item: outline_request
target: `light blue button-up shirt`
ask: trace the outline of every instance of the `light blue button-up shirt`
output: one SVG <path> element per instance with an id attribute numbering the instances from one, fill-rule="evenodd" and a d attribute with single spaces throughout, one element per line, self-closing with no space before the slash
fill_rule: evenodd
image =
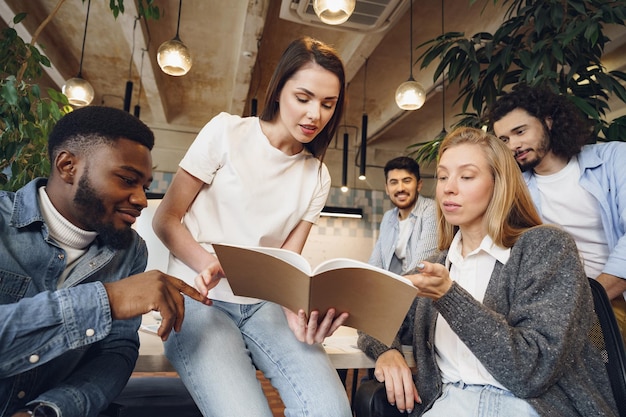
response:
<path id="1" fill-rule="evenodd" d="M 409 216 L 411 233 L 407 243 L 406 257 L 403 262 L 402 274 L 414 270 L 418 263 L 426 259 L 435 253 L 437 246 L 436 211 L 434 200 L 420 195 L 415 206 Z M 399 209 L 395 207 L 385 213 L 380 225 L 380 233 L 369 260 L 370 264 L 384 269 L 389 270 L 396 247 L 399 235 L 399 220 L 398 213 Z"/>
<path id="2" fill-rule="evenodd" d="M 57 290 L 57 280 L 65 268 L 65 252 L 51 239 L 38 205 L 37 188 L 46 184 L 46 179 L 39 179 L 31 182 L 16 193 L 0 192 L 0 417 L 10 416 L 17 410 L 32 402 L 49 402 L 62 411 L 63 417 L 83 417 L 96 416 L 124 387 L 137 359 L 139 342 L 137 332 L 141 319 L 112 321 L 107 294 L 102 283 L 115 281 L 144 271 L 147 261 L 147 249 L 143 240 L 136 234 L 128 250 L 111 250 L 96 239 L 67 277 L 61 288 Z"/>
<path id="3" fill-rule="evenodd" d="M 609 249 L 609 257 L 603 269 L 605 273 L 626 279 L 626 144 L 621 142 L 604 143 L 584 146 L 578 158 L 581 175 L 578 183 L 597 200 L 601 210 L 600 214 Z M 536 178 L 532 172 L 528 171 L 523 173 L 532 197 L 537 209 L 541 215 L 540 198 Z M 572 201 L 572 205 L 577 203 Z"/>

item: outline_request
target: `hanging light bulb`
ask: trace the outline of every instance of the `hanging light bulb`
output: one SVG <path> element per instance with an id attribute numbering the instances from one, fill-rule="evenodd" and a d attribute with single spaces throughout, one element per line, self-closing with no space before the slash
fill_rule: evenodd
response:
<path id="1" fill-rule="evenodd" d="M 66 82 L 62 87 L 62 92 L 68 99 L 69 104 L 76 107 L 88 106 L 93 101 L 94 95 L 94 90 L 90 83 L 83 78 L 82 77 L 82 69 L 84 54 L 87 29 L 91 0 L 88 1 L 88 2 L 84 33 L 78 74 L 74 77 L 66 81 Z"/>
<path id="2" fill-rule="evenodd" d="M 183 76 L 189 71 L 192 65 L 192 58 L 189 50 L 185 44 L 180 40 L 179 33 L 180 19 L 182 4 L 182 0 L 179 0 L 179 10 L 177 28 L 176 33 L 174 38 L 161 44 L 158 49 L 157 54 L 157 61 L 162 71 L 167 74 L 174 76 Z"/>
<path id="3" fill-rule="evenodd" d="M 395 95 L 396 104 L 403 110 L 415 110 L 421 108 L 425 102 L 426 94 L 424 87 L 411 76 L 409 79 L 398 86 Z"/>
<path id="4" fill-rule="evenodd" d="M 355 8 L 356 0 L 313 0 L 313 7 L 316 14 L 322 22 L 331 25 L 336 25 L 341 24 L 348 20 Z"/>
<path id="5" fill-rule="evenodd" d="M 62 88 L 62 93 L 67 96 L 69 104 L 76 107 L 81 107 L 89 105 L 93 100 L 95 94 L 93 88 L 89 82 L 82 78 L 80 72 L 77 76 L 66 81 Z"/>
<path id="6" fill-rule="evenodd" d="M 410 49 L 410 76 L 408 80 L 403 83 L 396 89 L 395 98 L 398 107 L 404 110 L 415 110 L 421 108 L 425 102 L 426 98 L 426 92 L 423 86 L 413 78 L 413 48 L 412 44 L 413 20 L 413 0 L 410 0 L 410 33 L 409 37 Z"/>

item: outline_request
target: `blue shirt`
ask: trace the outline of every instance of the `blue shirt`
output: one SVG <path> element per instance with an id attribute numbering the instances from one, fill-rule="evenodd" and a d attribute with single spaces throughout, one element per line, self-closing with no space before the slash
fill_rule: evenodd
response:
<path id="1" fill-rule="evenodd" d="M 436 213 L 434 200 L 420 195 L 409 217 L 411 232 L 407 244 L 406 257 L 403 263 L 402 274 L 414 269 L 418 263 L 435 253 L 437 245 Z M 389 271 L 399 236 L 399 219 L 398 215 L 399 209 L 395 207 L 385 213 L 380 225 L 380 233 L 369 260 L 370 264 Z"/>
<path id="2" fill-rule="evenodd" d="M 36 179 L 16 192 L 0 192 L 0 417 L 10 416 L 17 410 L 32 402 L 47 402 L 58 408 L 64 417 L 94 417 L 115 398 L 125 385 L 134 367 L 138 354 L 139 342 L 137 332 L 141 318 L 112 321 L 107 294 L 102 282 L 112 282 L 144 271 L 147 261 L 147 247 L 136 233 L 128 250 L 115 250 L 103 245 L 97 237 L 69 274 L 61 288 L 57 289 L 58 278 L 65 269 L 65 252 L 50 237 L 38 204 L 37 188 L 46 184 L 46 179 Z"/>
<path id="3" fill-rule="evenodd" d="M 601 210 L 600 214 L 609 249 L 609 256 L 602 272 L 626 279 L 626 144 L 621 142 L 609 142 L 584 146 L 578 158 L 581 175 L 579 182 L 580 186 L 591 194 L 598 202 Z M 541 213 L 540 198 L 536 180 L 533 172 L 528 171 L 523 173 L 533 199 L 537 209 Z M 576 204 L 573 200 L 570 204 Z"/>

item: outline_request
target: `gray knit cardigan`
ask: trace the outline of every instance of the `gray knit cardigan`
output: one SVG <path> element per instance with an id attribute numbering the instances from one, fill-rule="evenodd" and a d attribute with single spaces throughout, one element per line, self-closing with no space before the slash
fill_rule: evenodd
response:
<path id="1" fill-rule="evenodd" d="M 616 416 L 617 412 L 604 364 L 587 337 L 593 318 L 593 302 L 589 286 L 579 259 L 574 240 L 566 233 L 552 226 L 538 226 L 523 233 L 511 250 L 510 258 L 506 265 L 496 262 L 483 302 L 479 302 L 455 282 L 449 291 L 437 301 L 417 296 L 391 348 L 399 349 L 402 342 L 412 339 L 417 372 L 413 377 L 423 404 L 417 405 L 411 416 L 420 416 L 427 410 L 441 393 L 442 383 L 435 356 L 434 343 L 435 324 L 438 313 L 444 317 L 452 329 L 496 379 L 516 396 L 529 402 L 541 416 Z M 358 347 L 375 360 L 390 348 L 368 335 L 359 333 Z M 436 262 L 444 263 L 447 251 L 436 256 Z"/>

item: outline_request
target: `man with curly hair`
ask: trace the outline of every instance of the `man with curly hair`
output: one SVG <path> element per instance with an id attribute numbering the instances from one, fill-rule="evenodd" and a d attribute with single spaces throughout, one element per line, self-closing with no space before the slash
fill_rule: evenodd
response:
<path id="1" fill-rule="evenodd" d="M 597 279 L 604 287 L 610 299 L 624 339 L 626 332 L 626 232 L 626 143 L 619 142 L 595 143 L 590 122 L 566 96 L 554 93 L 546 88 L 528 86 L 521 84 L 511 92 L 499 98 L 490 110 L 489 119 L 495 135 L 508 145 L 522 171 L 536 206 L 544 222 L 558 224 L 571 234 L 575 239 L 587 276 Z"/>

